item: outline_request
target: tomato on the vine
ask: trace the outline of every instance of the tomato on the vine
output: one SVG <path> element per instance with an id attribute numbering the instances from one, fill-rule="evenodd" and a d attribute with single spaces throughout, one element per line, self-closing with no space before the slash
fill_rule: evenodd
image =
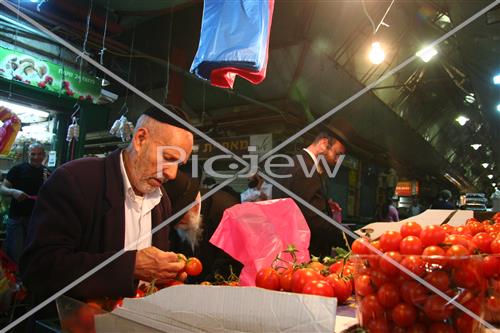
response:
<path id="1" fill-rule="evenodd" d="M 302 293 L 329 297 L 333 297 L 334 295 L 334 290 L 332 286 L 327 281 L 321 280 L 313 280 L 308 282 L 303 286 Z"/>
<path id="2" fill-rule="evenodd" d="M 186 262 L 185 271 L 189 276 L 198 276 L 202 271 L 203 267 L 201 262 L 198 258 L 194 257 L 190 257 Z"/>
<path id="3" fill-rule="evenodd" d="M 281 286 L 280 280 L 280 276 L 276 271 L 276 270 L 271 267 L 266 267 L 259 270 L 259 271 L 256 276 L 255 283 L 256 281 L 256 286 L 259 287 L 271 290 L 280 290 Z"/>

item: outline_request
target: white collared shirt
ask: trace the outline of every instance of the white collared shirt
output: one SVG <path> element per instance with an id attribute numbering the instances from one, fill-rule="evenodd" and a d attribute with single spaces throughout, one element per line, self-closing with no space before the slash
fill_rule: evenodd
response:
<path id="1" fill-rule="evenodd" d="M 303 150 L 307 152 L 309 156 L 313 159 L 314 163 L 314 165 L 318 173 L 321 174 L 323 170 L 319 166 L 319 161 L 317 157 L 309 150 L 307 148 L 303 148 Z"/>
<path id="2" fill-rule="evenodd" d="M 129 181 L 124 164 L 122 150 L 120 158 L 120 168 L 124 183 L 125 205 L 124 204 L 125 228 L 125 239 L 124 246 L 129 250 L 139 250 L 149 247 L 152 243 L 151 228 L 152 224 L 151 219 L 151 212 L 154 207 L 160 203 L 162 195 L 161 191 L 158 187 L 154 192 L 140 196 L 136 195 Z M 144 235 L 145 237 L 135 245 L 131 245 Z"/>

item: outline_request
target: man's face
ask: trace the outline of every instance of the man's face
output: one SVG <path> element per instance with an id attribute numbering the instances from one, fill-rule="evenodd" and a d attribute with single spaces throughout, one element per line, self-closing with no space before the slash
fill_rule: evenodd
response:
<path id="1" fill-rule="evenodd" d="M 130 169 L 131 173 L 129 176 L 130 181 L 135 190 L 143 194 L 151 193 L 161 186 L 165 182 L 175 178 L 177 174 L 179 164 L 184 164 L 188 159 L 191 153 L 193 144 L 193 135 L 189 132 L 183 129 L 166 124 L 161 124 L 159 129 L 154 134 L 147 130 L 142 128 L 138 130 L 134 136 L 133 143 L 135 149 L 137 153 L 137 157 Z"/>
<path id="2" fill-rule="evenodd" d="M 29 150 L 29 164 L 35 167 L 40 167 L 42 164 L 45 157 L 45 153 L 44 149 L 39 147 L 36 147 Z"/>
<path id="3" fill-rule="evenodd" d="M 336 164 L 340 155 L 345 155 L 345 151 L 346 151 L 345 147 L 341 142 L 337 141 L 334 144 L 329 146 L 326 150 L 325 154 L 325 158 L 327 162 L 330 166 L 332 166 Z"/>

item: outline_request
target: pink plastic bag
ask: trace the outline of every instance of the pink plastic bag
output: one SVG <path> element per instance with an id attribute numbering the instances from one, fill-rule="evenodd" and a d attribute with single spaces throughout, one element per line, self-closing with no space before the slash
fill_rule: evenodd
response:
<path id="1" fill-rule="evenodd" d="M 310 240 L 310 230 L 299 208 L 291 198 L 254 202 L 248 202 L 236 205 L 226 210 L 218 227 L 210 240 L 211 243 L 220 248 L 244 265 L 240 275 L 240 286 L 255 286 L 255 276 L 260 269 L 271 265 L 277 254 L 286 249 L 289 244 L 294 244 L 298 251 L 296 255 L 299 262 L 309 261 L 310 257 L 308 249 Z M 289 260 L 292 258 L 281 255 L 285 259 Z"/>

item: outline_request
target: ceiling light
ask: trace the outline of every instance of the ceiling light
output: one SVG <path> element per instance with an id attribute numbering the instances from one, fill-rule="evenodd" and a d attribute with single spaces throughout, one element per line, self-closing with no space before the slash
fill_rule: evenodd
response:
<path id="1" fill-rule="evenodd" d="M 493 179 L 493 174 L 490 174 L 486 176 L 490 179 Z"/>
<path id="2" fill-rule="evenodd" d="M 498 104 L 496 108 L 499 113 L 500 111 L 500 104 Z"/>
<path id="3" fill-rule="evenodd" d="M 438 53 L 436 49 L 433 47 L 426 47 L 416 53 L 416 55 L 422 59 L 423 61 L 427 63 L 428 62 Z"/>
<path id="4" fill-rule="evenodd" d="M 499 85 L 500 83 L 500 74 L 498 74 L 494 76 L 493 79 L 493 83 L 497 85 Z"/>
<path id="5" fill-rule="evenodd" d="M 107 79 L 103 78 L 101 82 L 101 86 L 104 87 L 108 86 L 110 83 Z"/>
<path id="6" fill-rule="evenodd" d="M 489 163 L 483 163 L 480 165 L 484 166 L 482 167 L 486 169 L 489 165 Z"/>
<path id="7" fill-rule="evenodd" d="M 470 119 L 464 116 L 460 116 L 456 118 L 456 121 L 462 126 L 464 126 Z"/>
<path id="8" fill-rule="evenodd" d="M 492 186 L 495 187 L 496 187 L 496 183 L 492 183 Z"/>
<path id="9" fill-rule="evenodd" d="M 470 103 L 468 104 L 473 104 L 476 100 L 473 93 L 471 93 L 465 96 L 465 102 Z"/>
<path id="10" fill-rule="evenodd" d="M 483 145 L 479 144 L 472 144 L 470 146 L 475 150 L 477 150 Z"/>
<path id="11" fill-rule="evenodd" d="M 369 59 L 373 64 L 377 65 L 383 62 L 385 58 L 385 53 L 381 46 L 382 45 L 378 42 L 373 42 L 369 54 Z"/>

